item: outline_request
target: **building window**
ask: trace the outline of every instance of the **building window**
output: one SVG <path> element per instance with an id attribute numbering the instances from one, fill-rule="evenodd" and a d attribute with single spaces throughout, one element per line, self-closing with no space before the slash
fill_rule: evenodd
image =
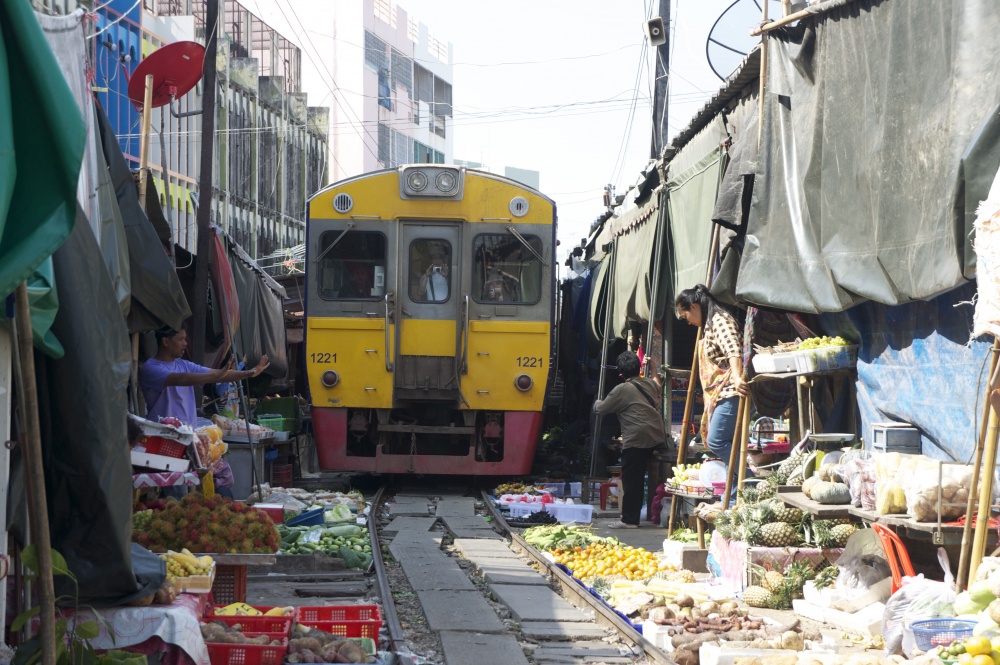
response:
<path id="1" fill-rule="evenodd" d="M 405 89 L 409 98 L 412 99 L 413 95 L 413 63 L 412 59 L 404 55 L 396 49 L 392 47 L 391 52 L 391 84 L 393 88 L 399 87 Z"/>
<path id="2" fill-rule="evenodd" d="M 408 16 L 407 34 L 410 41 L 417 44 L 419 40 L 419 25 L 416 19 L 412 16 Z"/>
<path id="3" fill-rule="evenodd" d="M 390 65 L 388 53 L 388 46 L 386 42 L 370 31 L 366 30 L 364 39 L 365 51 L 365 65 L 377 72 L 383 69 L 389 69 Z"/>
<path id="4" fill-rule="evenodd" d="M 387 168 L 391 167 L 391 153 L 392 149 L 391 140 L 391 129 L 383 123 L 379 123 L 378 128 L 378 160 Z"/>
<path id="5" fill-rule="evenodd" d="M 413 163 L 428 163 L 430 160 L 431 149 L 427 146 L 417 141 L 414 141 L 414 154 Z"/>

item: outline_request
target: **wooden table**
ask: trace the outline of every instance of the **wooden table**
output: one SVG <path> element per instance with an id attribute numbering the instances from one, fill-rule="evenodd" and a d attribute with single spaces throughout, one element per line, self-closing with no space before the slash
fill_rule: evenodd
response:
<path id="1" fill-rule="evenodd" d="M 820 519 L 829 519 L 848 518 L 852 516 L 851 510 L 852 506 L 848 504 L 834 505 L 822 504 L 811 499 L 801 492 L 799 487 L 793 486 L 778 487 L 776 497 L 787 504 L 807 512 Z"/>
<path id="2" fill-rule="evenodd" d="M 666 493 L 677 498 L 695 501 L 715 501 L 719 498 L 713 494 L 696 494 L 673 488 L 669 485 L 665 485 Z M 705 549 L 705 523 L 702 518 L 695 516 L 699 549 Z"/>
<path id="3" fill-rule="evenodd" d="M 944 523 L 939 526 L 937 522 L 918 522 L 908 515 L 901 514 L 883 515 L 852 506 L 848 508 L 852 515 L 871 523 L 876 522 L 893 528 L 898 534 L 901 530 L 905 536 L 914 540 L 928 541 L 938 545 L 957 545 L 961 543 L 964 527 L 958 524 Z M 988 532 L 988 545 L 994 548 L 1000 539 L 994 529 Z"/>

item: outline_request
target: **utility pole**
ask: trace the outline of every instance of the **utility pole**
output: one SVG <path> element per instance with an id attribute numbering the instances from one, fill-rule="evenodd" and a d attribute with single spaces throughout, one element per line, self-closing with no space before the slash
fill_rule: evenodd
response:
<path id="1" fill-rule="evenodd" d="M 206 48 L 203 69 L 203 83 L 201 149 L 197 227 L 198 232 L 195 269 L 191 356 L 194 362 L 204 364 L 207 309 L 207 295 L 209 271 L 212 253 L 211 236 L 211 212 L 213 205 L 213 178 L 215 111 L 217 90 L 217 36 L 219 21 L 219 0 L 206 0 L 205 32 Z"/>
<path id="2" fill-rule="evenodd" d="M 655 159 L 660 157 L 669 137 L 668 124 L 669 57 L 670 49 L 670 0 L 659 0 L 659 16 L 662 20 L 663 32 L 663 42 L 655 45 L 656 57 L 654 96 L 652 110 L 653 115 L 651 149 L 650 157 Z M 649 40 L 654 41 L 652 35 Z"/>

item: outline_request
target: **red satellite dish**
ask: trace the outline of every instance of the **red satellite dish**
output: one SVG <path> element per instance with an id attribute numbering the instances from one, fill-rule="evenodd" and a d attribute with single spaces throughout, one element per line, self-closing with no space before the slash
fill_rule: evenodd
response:
<path id="1" fill-rule="evenodd" d="M 145 57 L 138 65 L 128 84 L 128 96 L 137 109 L 141 109 L 144 101 L 145 81 L 147 75 L 153 75 L 152 108 L 166 105 L 171 101 L 171 97 L 180 98 L 192 89 L 202 77 L 205 52 L 203 45 L 190 41 L 182 41 L 163 46 Z"/>

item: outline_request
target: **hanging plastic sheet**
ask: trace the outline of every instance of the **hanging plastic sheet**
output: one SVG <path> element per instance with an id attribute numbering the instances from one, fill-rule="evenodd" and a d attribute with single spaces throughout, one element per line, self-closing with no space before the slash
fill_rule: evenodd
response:
<path id="1" fill-rule="evenodd" d="M 286 377 L 288 369 L 283 310 L 281 304 L 281 296 L 266 283 L 267 278 L 253 267 L 249 258 L 243 255 L 231 244 L 229 258 L 239 303 L 240 315 L 240 324 L 235 333 L 234 345 L 241 357 L 245 355 L 248 366 L 255 365 L 264 354 L 268 355 L 271 364 L 265 373 L 276 378 Z"/>
<path id="2" fill-rule="evenodd" d="M 679 152 L 668 165 L 668 175 L 670 231 L 670 259 L 673 275 L 671 293 L 676 294 L 683 290 L 704 282 L 712 233 L 712 214 L 718 190 L 724 152 L 722 146 L 727 136 L 721 116 L 717 116 Z"/>
<path id="3" fill-rule="evenodd" d="M 614 275 L 611 280 L 614 288 L 612 332 L 615 336 L 626 337 L 630 322 L 648 322 L 652 287 L 651 276 L 653 266 L 660 197 L 654 194 L 644 205 L 635 208 L 609 223 L 613 223 L 618 255 L 628 259 L 616 262 Z"/>
<path id="4" fill-rule="evenodd" d="M 0 3 L 0 297 L 7 297 L 20 282 L 28 279 L 64 241 L 73 229 L 78 209 L 76 196 L 82 157 L 86 140 L 86 128 L 49 47 L 29 2 Z"/>
<path id="5" fill-rule="evenodd" d="M 127 392 L 131 363 L 128 333 L 94 235 L 82 215 L 71 235 L 53 257 L 56 282 L 63 299 L 52 328 L 67 350 L 61 360 L 39 359 L 37 366 L 42 443 L 52 547 L 63 555 L 79 584 L 79 596 L 63 577 L 57 583 L 57 592 L 87 603 L 127 601 L 140 591 L 132 567 L 130 546 L 132 491 L 132 469 L 128 453 L 126 428 Z M 12 469 L 12 496 L 23 502 L 23 467 L 18 450 Z M 11 526 L 23 539 L 24 513 Z"/>
<path id="6" fill-rule="evenodd" d="M 129 311 L 128 324 L 129 332 L 141 332 L 154 330 L 166 325 L 179 331 L 191 312 L 172 263 L 145 213 L 139 203 L 135 182 L 107 116 L 94 100 L 101 136 L 101 143 L 124 228 L 128 246 L 132 303 Z"/>
<path id="7" fill-rule="evenodd" d="M 736 293 L 750 303 L 803 312 L 842 311 L 866 299 L 892 305 L 933 297 L 957 286 L 973 273 L 975 259 L 966 244 L 977 204 L 985 197 L 1000 158 L 1000 124 L 995 117 L 1000 95 L 1000 49 L 988 48 L 1000 31 L 1000 5 L 990 0 L 933 3 L 863 0 L 823 13 L 800 29 L 771 32 L 762 147 L 754 187 L 754 197 Z"/>
<path id="8" fill-rule="evenodd" d="M 937 459 L 968 462 L 978 439 L 979 425 L 987 383 L 989 344 L 982 340 L 968 344 L 973 322 L 973 307 L 970 303 L 977 291 L 971 283 L 930 300 L 892 306 L 868 302 L 838 314 L 826 314 L 819 317 L 823 333 L 861 340 L 857 369 L 857 400 L 862 423 L 859 433 L 866 441 L 872 441 L 872 424 L 880 422 L 909 422 L 921 431 L 923 453 Z"/>
<path id="9" fill-rule="evenodd" d="M 587 306 L 589 314 L 589 338 L 599 346 L 605 338 L 605 317 L 610 315 L 608 308 L 608 290 L 612 288 L 610 275 L 613 256 L 613 250 L 605 255 L 603 261 L 591 270 L 592 275 L 597 275 L 592 278 L 591 285 L 590 300 Z"/>

